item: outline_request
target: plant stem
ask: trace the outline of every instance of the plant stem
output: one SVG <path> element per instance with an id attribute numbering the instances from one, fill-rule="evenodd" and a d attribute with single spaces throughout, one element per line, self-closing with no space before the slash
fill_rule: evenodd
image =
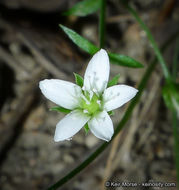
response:
<path id="1" fill-rule="evenodd" d="M 100 9 L 99 24 L 99 36 L 100 44 L 100 48 L 103 48 L 104 47 L 105 39 L 105 33 L 106 27 L 105 29 L 106 22 L 105 24 L 106 14 L 106 0 L 100 0 L 101 2 Z"/>
<path id="2" fill-rule="evenodd" d="M 169 71 L 167 67 L 167 65 L 157 45 L 149 29 L 141 19 L 135 10 L 131 7 L 123 0 L 122 3 L 123 1 L 123 3 L 129 11 L 135 18 L 140 25 L 146 33 L 147 36 L 154 50 L 160 64 L 162 68 L 164 75 L 166 79 L 166 80 L 170 81 L 171 79 L 171 77 Z"/>
<path id="3" fill-rule="evenodd" d="M 177 180 L 178 190 L 179 188 L 179 132 L 178 125 L 177 112 L 175 111 L 173 111 L 173 116 L 172 114 L 173 118 L 173 128 L 174 144 L 174 148 L 175 158 L 176 168 Z"/>
<path id="4" fill-rule="evenodd" d="M 172 69 L 172 77 L 175 82 L 177 75 L 178 64 L 179 60 L 179 36 L 176 41 L 176 46 L 174 54 L 173 64 Z"/>
<path id="5" fill-rule="evenodd" d="M 96 157 L 102 153 L 105 149 L 112 141 L 115 137 L 120 131 L 122 129 L 129 119 L 130 115 L 131 115 L 134 108 L 138 102 L 147 83 L 156 65 L 157 61 L 157 59 L 155 58 L 147 69 L 143 76 L 143 77 L 138 87 L 139 91 L 134 99 L 133 99 L 125 113 L 122 119 L 115 130 L 114 134 L 111 140 L 111 141 L 103 143 L 97 150 L 93 153 L 84 161 L 78 166 L 61 179 L 56 183 L 47 189 L 50 190 L 55 190 L 59 187 L 60 187 L 67 182 L 77 174 L 90 164 Z M 178 34 L 178 31 L 176 34 L 172 35 L 172 37 L 166 41 L 162 48 L 163 52 L 169 44 L 175 39 Z"/>
<path id="6" fill-rule="evenodd" d="M 177 180 L 178 190 L 179 188 L 179 130 L 178 125 L 179 121 L 177 117 L 177 113 L 178 112 L 174 111 L 172 113 L 172 123 L 173 129 L 174 145 L 175 160 L 176 166 L 176 170 Z M 178 36 L 176 43 L 176 47 L 175 49 L 173 62 L 172 69 L 172 77 L 174 82 L 176 81 L 177 75 L 177 66 L 179 59 L 179 38 Z"/>

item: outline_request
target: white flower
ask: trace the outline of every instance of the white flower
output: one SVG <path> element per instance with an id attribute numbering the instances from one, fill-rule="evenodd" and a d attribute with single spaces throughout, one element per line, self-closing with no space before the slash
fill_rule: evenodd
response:
<path id="1" fill-rule="evenodd" d="M 65 140 L 70 139 L 74 135 L 87 123 L 90 130 L 95 136 L 106 141 L 110 140 L 114 132 L 112 120 L 109 118 L 108 112 L 121 106 L 127 102 L 135 96 L 138 90 L 132 87 L 125 85 L 117 85 L 107 88 L 106 88 L 108 83 L 110 68 L 109 60 L 107 52 L 101 48 L 92 58 L 87 67 L 84 77 L 84 83 L 82 88 L 79 86 L 70 82 L 65 81 L 56 79 L 46 80 L 40 81 L 40 88 L 45 97 L 60 106 L 68 109 L 72 110 L 69 114 L 65 116 L 62 120 L 57 123 L 56 128 L 54 139 L 56 142 Z"/>

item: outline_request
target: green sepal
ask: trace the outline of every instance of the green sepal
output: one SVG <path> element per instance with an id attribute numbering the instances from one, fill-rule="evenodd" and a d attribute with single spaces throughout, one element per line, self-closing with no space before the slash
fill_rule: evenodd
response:
<path id="1" fill-rule="evenodd" d="M 88 53 L 92 55 L 96 53 L 99 49 L 99 48 L 94 45 L 86 39 L 84 38 L 74 31 L 60 24 L 60 26 L 62 29 L 73 42 L 79 47 Z"/>
<path id="2" fill-rule="evenodd" d="M 73 6 L 72 8 L 62 14 L 65 15 L 70 15 L 81 16 L 83 16 L 81 17 L 86 16 L 95 12 L 100 8 L 100 0 L 84 0 L 82 1 L 81 1 Z"/>
<path id="3" fill-rule="evenodd" d="M 110 111 L 107 113 L 111 116 L 115 115 L 114 114 L 114 111 Z"/>
<path id="4" fill-rule="evenodd" d="M 118 80 L 120 76 L 120 74 L 118 74 L 112 78 L 108 83 L 107 87 L 110 87 L 116 85 L 118 82 Z"/>
<path id="5" fill-rule="evenodd" d="M 50 111 L 56 111 L 64 113 L 69 113 L 73 110 L 71 110 L 58 106 L 59 107 L 54 107 L 50 108 Z"/>
<path id="6" fill-rule="evenodd" d="M 87 135 L 89 131 L 89 127 L 87 122 L 84 127 L 85 133 Z"/>
<path id="7" fill-rule="evenodd" d="M 162 90 L 162 93 L 166 106 L 170 109 L 178 112 L 179 110 L 179 84 L 171 82 L 167 82 L 169 83 L 166 83 Z"/>
<path id="8" fill-rule="evenodd" d="M 84 79 L 78 74 L 74 73 L 75 79 L 76 84 L 80 86 L 81 87 L 83 87 Z"/>
<path id="9" fill-rule="evenodd" d="M 128 56 L 123 55 L 114 53 L 108 53 L 109 56 L 111 61 L 112 61 L 113 64 L 124 66 L 128 67 L 137 68 L 143 68 L 143 65 L 134 59 Z"/>
<path id="10" fill-rule="evenodd" d="M 91 55 L 93 55 L 98 51 L 101 49 L 97 47 L 86 39 L 84 38 L 74 31 L 62 25 L 59 26 L 62 28 L 62 29 L 73 42 L 79 47 L 83 50 Z M 112 53 L 107 52 L 111 61 L 111 63 L 123 66 L 135 68 L 142 68 L 143 66 L 142 64 L 132 58 L 128 56 Z"/>

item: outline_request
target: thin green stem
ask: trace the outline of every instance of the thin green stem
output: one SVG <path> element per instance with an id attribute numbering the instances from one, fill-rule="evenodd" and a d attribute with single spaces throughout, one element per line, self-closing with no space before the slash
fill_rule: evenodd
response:
<path id="1" fill-rule="evenodd" d="M 179 188 L 179 133 L 178 124 L 179 122 L 177 116 L 177 112 L 175 111 L 173 111 L 173 128 L 174 144 L 175 160 L 176 166 L 177 180 L 178 190 Z"/>
<path id="2" fill-rule="evenodd" d="M 131 7 L 125 2 L 123 1 L 125 0 L 122 0 L 123 3 L 129 11 L 135 18 L 140 25 L 146 33 L 147 36 L 154 50 L 160 64 L 162 68 L 164 75 L 166 79 L 166 80 L 170 81 L 171 79 L 171 77 L 169 71 L 167 67 L 167 65 L 157 45 L 149 29 L 141 19 L 135 10 Z"/>
<path id="3" fill-rule="evenodd" d="M 86 167 L 99 155 L 104 151 L 106 147 L 110 144 L 115 137 L 121 130 L 127 122 L 129 119 L 130 115 L 131 115 L 134 108 L 138 102 L 147 83 L 156 65 L 157 61 L 157 59 L 155 58 L 147 69 L 138 87 L 139 91 L 134 99 L 133 99 L 125 113 L 122 119 L 118 125 L 115 130 L 114 135 L 110 142 L 106 142 L 104 143 L 93 153 L 84 161 L 78 166 L 61 179 L 56 183 L 47 189 L 50 190 L 55 190 L 59 187 L 60 187 L 67 182 Z M 175 33 L 171 38 L 167 40 L 163 46 L 163 52 L 169 44 L 175 39 L 178 34 L 179 33 Z"/>
<path id="4" fill-rule="evenodd" d="M 177 75 L 178 64 L 179 60 L 179 38 L 178 36 L 176 43 L 176 48 L 175 49 L 173 62 L 172 69 L 172 77 L 175 82 Z"/>
<path id="5" fill-rule="evenodd" d="M 177 116 L 177 112 L 175 111 L 173 111 L 172 114 L 173 117 L 172 118 L 173 133 L 174 139 L 174 148 L 175 158 L 176 168 L 177 180 L 178 190 L 179 188 L 179 131 L 178 124 L 179 122 Z M 173 81 L 176 81 L 177 75 L 177 66 L 179 59 L 179 38 L 178 36 L 176 43 L 176 47 L 174 52 L 174 56 L 172 68 L 172 75 Z"/>
<path id="6" fill-rule="evenodd" d="M 105 23 L 106 15 L 106 0 L 100 0 L 101 2 L 100 10 L 99 25 L 99 36 L 100 44 L 100 48 L 103 48 L 104 47 L 105 39 L 105 32 L 106 28 L 105 25 L 106 21 Z"/>

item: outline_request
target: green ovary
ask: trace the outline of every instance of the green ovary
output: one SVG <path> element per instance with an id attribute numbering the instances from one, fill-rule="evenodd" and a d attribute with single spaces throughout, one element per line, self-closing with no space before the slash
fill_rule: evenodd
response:
<path id="1" fill-rule="evenodd" d="M 81 107 L 83 110 L 87 110 L 88 112 L 88 114 L 92 115 L 98 111 L 99 111 L 101 106 L 100 107 L 100 103 L 96 102 L 100 100 L 99 99 L 98 96 L 94 93 L 92 98 L 91 99 L 90 101 L 89 95 L 87 95 L 85 96 L 87 100 L 83 99 L 82 99 L 81 103 Z"/>

